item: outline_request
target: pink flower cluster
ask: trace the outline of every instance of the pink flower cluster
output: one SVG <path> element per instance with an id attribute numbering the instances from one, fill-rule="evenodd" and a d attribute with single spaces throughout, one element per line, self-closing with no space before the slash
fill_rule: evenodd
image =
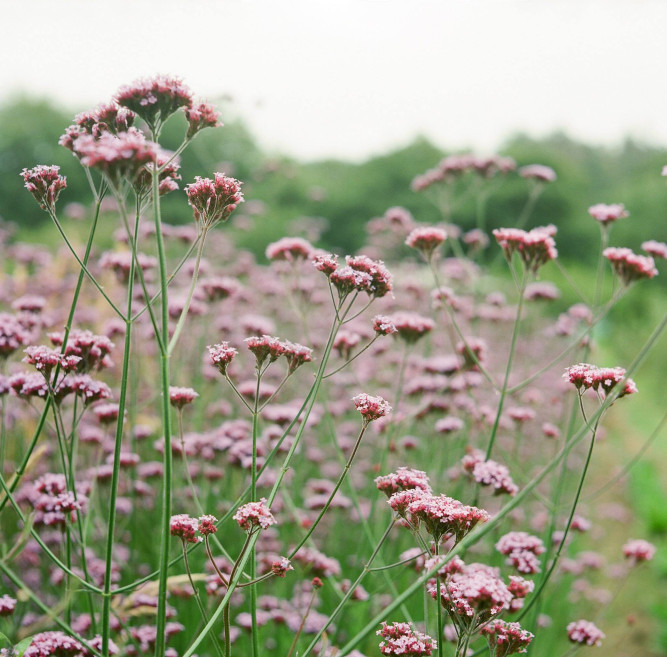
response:
<path id="1" fill-rule="evenodd" d="M 502 536 L 496 544 L 496 549 L 502 554 L 508 556 L 507 563 L 513 565 L 519 573 L 532 574 L 540 572 L 540 564 L 538 556 L 546 551 L 542 541 L 539 537 L 531 535 L 526 532 L 511 532 Z"/>
<path id="2" fill-rule="evenodd" d="M 373 329 L 376 334 L 382 336 L 391 335 L 397 333 L 398 330 L 391 317 L 382 315 L 378 315 L 373 318 Z"/>
<path id="3" fill-rule="evenodd" d="M 473 622 L 482 624 L 501 612 L 509 608 L 514 596 L 507 586 L 500 577 L 498 569 L 480 563 L 462 564 L 456 571 L 449 574 L 444 585 L 440 585 L 440 596 L 443 606 L 463 624 Z M 430 584 L 428 590 L 434 598 L 438 597 L 438 584 Z"/>
<path id="4" fill-rule="evenodd" d="M 117 93 L 115 99 L 120 105 L 133 111 L 145 121 L 151 129 L 156 129 L 174 113 L 181 108 L 190 108 L 193 103 L 192 93 L 180 78 L 164 75 L 158 75 L 151 78 L 138 79 L 129 85 L 122 86 Z"/>
<path id="5" fill-rule="evenodd" d="M 655 240 L 649 240 L 642 243 L 641 247 L 643 251 L 644 251 L 655 258 L 667 259 L 667 244 L 663 242 L 659 242 Z"/>
<path id="6" fill-rule="evenodd" d="M 485 178 L 490 178 L 499 173 L 504 174 L 510 173 L 516 169 L 516 162 L 511 158 L 494 155 L 483 157 L 472 154 L 450 155 L 443 159 L 436 168 L 429 170 L 415 178 L 412 183 L 412 190 L 421 192 L 435 184 L 453 182 L 465 174 L 475 174 Z"/>
<path id="7" fill-rule="evenodd" d="M 408 312 L 397 312 L 389 318 L 397 330 L 397 336 L 409 344 L 413 344 L 433 329 L 436 323 L 430 318 L 422 316 L 416 313 Z"/>
<path id="8" fill-rule="evenodd" d="M 181 409 L 186 405 L 192 403 L 199 395 L 194 389 L 186 387 L 169 386 L 169 396 L 170 404 L 176 408 Z"/>
<path id="9" fill-rule="evenodd" d="M 127 132 L 123 132 L 116 135 L 106 132 L 97 139 L 91 135 L 83 134 L 77 137 L 72 144 L 73 152 L 77 155 L 84 166 L 97 169 L 103 173 L 114 186 L 118 187 L 124 179 L 133 182 L 145 165 L 154 161 L 158 154 L 158 147 L 155 143 L 148 141 L 142 133 L 134 128 L 130 128 Z"/>
<path id="10" fill-rule="evenodd" d="M 60 167 L 55 165 L 49 166 L 43 165 L 39 165 L 31 169 L 24 168 L 20 175 L 24 178 L 24 186 L 33 196 L 43 210 L 50 212 L 55 212 L 55 204 L 60 193 L 67 186 L 65 177 L 58 174 Z"/>
<path id="11" fill-rule="evenodd" d="M 236 512 L 233 517 L 244 531 L 251 532 L 256 526 L 262 529 L 266 529 L 272 525 L 278 524 L 267 505 L 267 500 L 263 498 L 258 502 L 252 502 L 242 506 Z"/>
<path id="12" fill-rule="evenodd" d="M 372 396 L 365 393 L 361 393 L 352 398 L 356 408 L 362 416 L 364 424 L 371 422 L 387 415 L 391 412 L 392 408 L 390 404 L 380 396 Z"/>
<path id="13" fill-rule="evenodd" d="M 14 315 L 4 313 L 0 313 L 0 359 L 3 359 L 10 355 L 26 344 L 30 339 L 30 334 L 22 322 Z"/>
<path id="14" fill-rule="evenodd" d="M 390 497 L 395 493 L 400 491 L 412 489 L 420 489 L 425 492 L 430 493 L 431 489 L 428 475 L 423 471 L 404 466 L 400 466 L 395 472 L 383 476 L 379 476 L 374 480 L 378 489 Z"/>
<path id="15" fill-rule="evenodd" d="M 631 249 L 623 247 L 608 247 L 603 252 L 603 256 L 609 260 L 613 269 L 616 274 L 626 286 L 638 280 L 655 277 L 658 273 L 653 258 L 649 256 L 643 256 L 635 254 Z"/>
<path id="16" fill-rule="evenodd" d="M 180 514 L 171 516 L 170 523 L 170 534 L 181 538 L 184 543 L 199 543 L 203 540 L 201 536 L 207 536 L 217 532 L 217 519 L 211 515 L 203 515 L 198 519 L 190 517 L 188 514 Z M 202 535 L 197 537 L 197 532 Z"/>
<path id="17" fill-rule="evenodd" d="M 428 656 L 432 654 L 433 649 L 437 648 L 437 643 L 429 636 L 413 629 L 408 623 L 398 622 L 389 625 L 383 621 L 382 628 L 375 633 L 383 638 L 379 645 L 381 654 L 386 655 L 394 655 L 404 657 L 415 657 Z"/>
<path id="18" fill-rule="evenodd" d="M 88 330 L 73 329 L 69 333 L 65 350 L 65 356 L 73 355 L 80 358 L 78 370 L 84 372 L 107 367 L 112 364 L 109 355 L 114 347 L 114 345 L 109 338 L 103 335 L 97 335 Z M 62 346 L 65 337 L 63 333 L 53 332 L 48 334 L 49 339 L 54 346 Z"/>
<path id="19" fill-rule="evenodd" d="M 514 252 L 519 254 L 527 269 L 534 273 L 543 265 L 557 257 L 557 252 L 553 237 L 557 230 L 555 226 L 550 225 L 545 227 L 538 227 L 529 231 L 513 228 L 502 228 L 493 230 L 493 234 L 499 244 L 502 248 L 508 261 L 510 261 Z"/>
<path id="20" fill-rule="evenodd" d="M 496 620 L 481 628 L 481 634 L 485 636 L 489 645 L 492 657 L 506 657 L 513 654 L 526 653 L 527 647 L 533 639 L 534 635 L 526 630 L 523 630 L 517 622 L 509 623 L 502 620 Z"/>
<path id="21" fill-rule="evenodd" d="M 89 653 L 80 642 L 60 631 L 49 631 L 40 633 L 33 636 L 30 644 L 23 654 L 26 657 L 86 657 Z"/>
<path id="22" fill-rule="evenodd" d="M 7 594 L 3 594 L 5 595 L 0 596 L 0 617 L 5 616 L 9 616 L 13 614 L 16 606 L 17 600 L 11 597 Z"/>
<path id="23" fill-rule="evenodd" d="M 223 342 L 221 343 L 207 346 L 210 358 L 213 364 L 217 367 L 221 374 L 226 375 L 227 368 L 238 352 L 235 348 L 230 346 L 228 342 Z"/>
<path id="24" fill-rule="evenodd" d="M 477 483 L 483 486 L 490 486 L 494 491 L 494 495 L 505 494 L 513 496 L 519 491 L 518 487 L 513 481 L 506 466 L 502 465 L 491 459 L 485 460 L 485 454 L 480 450 L 474 449 L 462 458 L 462 465 L 465 471 L 469 472 Z"/>
<path id="25" fill-rule="evenodd" d="M 566 369 L 563 377 L 575 386 L 579 391 L 591 389 L 605 393 L 609 393 L 616 385 L 624 379 L 625 375 L 625 371 L 622 367 L 606 368 L 602 368 L 586 363 L 579 363 Z M 619 398 L 623 396 L 637 392 L 636 385 L 632 379 L 626 378 L 623 390 L 619 395 Z"/>
<path id="26" fill-rule="evenodd" d="M 307 240 L 300 238 L 286 237 L 268 245 L 265 252 L 267 259 L 274 261 L 281 261 L 294 262 L 300 260 L 307 260 L 313 257 L 315 249 Z"/>
<path id="27" fill-rule="evenodd" d="M 623 555 L 634 564 L 636 564 L 640 562 L 652 560 L 655 554 L 656 550 L 655 546 L 646 540 L 640 539 L 634 539 L 627 542 L 623 547 Z"/>
<path id="28" fill-rule="evenodd" d="M 261 368 L 268 358 L 270 363 L 276 361 L 279 357 L 284 356 L 288 363 L 288 372 L 291 374 L 303 364 L 312 361 L 312 349 L 297 343 L 293 343 L 289 341 L 283 341 L 276 337 L 264 335 L 262 336 L 253 336 L 245 339 L 248 349 L 255 355 L 257 368 Z"/>
<path id="29" fill-rule="evenodd" d="M 418 227 L 411 231 L 405 242 L 406 245 L 421 252 L 424 257 L 428 262 L 438 247 L 443 244 L 447 237 L 446 231 L 440 228 L 430 227 Z"/>
<path id="30" fill-rule="evenodd" d="M 222 173 L 216 172 L 213 180 L 196 176 L 195 182 L 186 186 L 185 191 L 188 198 L 188 202 L 193 209 L 195 219 L 200 230 L 206 230 L 218 222 L 227 220 L 231 214 L 244 199 L 241 189 L 241 182 Z"/>
<path id="31" fill-rule="evenodd" d="M 393 291 L 393 280 L 390 273 L 382 261 L 376 261 L 364 255 L 352 256 L 346 256 L 346 266 L 338 267 L 337 256 L 330 254 L 316 256 L 313 261 L 314 267 L 327 275 L 342 298 L 353 291 L 366 293 L 373 298 L 380 298 Z"/>
<path id="32" fill-rule="evenodd" d="M 406 508 L 403 514 L 410 519 L 413 525 L 423 524 L 427 533 L 431 535 L 436 543 L 442 539 L 452 537 L 457 543 L 461 540 L 480 522 L 487 522 L 490 516 L 485 510 L 472 506 L 468 506 L 459 501 L 444 495 L 436 496 L 417 488 L 396 493 L 390 497 L 389 502 L 393 509 L 401 513 L 401 507 Z"/>
<path id="33" fill-rule="evenodd" d="M 629 215 L 623 204 L 597 204 L 588 208 L 588 212 L 594 219 L 604 225 L 612 223 L 622 218 L 628 217 Z"/>
<path id="34" fill-rule="evenodd" d="M 584 644 L 590 646 L 600 646 L 602 641 L 606 635 L 592 622 L 582 619 L 568 624 L 567 631 L 569 640 L 573 643 Z"/>
<path id="35" fill-rule="evenodd" d="M 25 349 L 26 356 L 21 360 L 26 363 L 32 365 L 45 376 L 45 380 L 50 381 L 52 370 L 59 366 L 65 372 L 75 371 L 82 360 L 81 356 L 71 355 L 61 355 L 60 352 L 43 345 L 32 345 Z"/>
<path id="36" fill-rule="evenodd" d="M 30 484 L 24 489 L 24 493 L 35 511 L 35 524 L 50 526 L 64 526 L 68 520 L 74 521 L 76 512 L 84 510 L 87 499 L 80 489 L 76 497 L 72 491 L 67 490 L 65 475 L 48 473 L 35 480 L 34 484 Z"/>
<path id="37" fill-rule="evenodd" d="M 550 167 L 538 164 L 522 166 L 518 171 L 520 176 L 526 179 L 542 182 L 554 182 L 557 178 L 556 172 Z"/>
<path id="38" fill-rule="evenodd" d="M 223 125 L 220 120 L 220 116 L 214 106 L 209 103 L 202 102 L 195 106 L 186 107 L 185 111 L 185 115 L 188 122 L 188 130 L 186 135 L 186 139 L 190 139 L 201 130 L 208 127 L 219 127 Z"/>

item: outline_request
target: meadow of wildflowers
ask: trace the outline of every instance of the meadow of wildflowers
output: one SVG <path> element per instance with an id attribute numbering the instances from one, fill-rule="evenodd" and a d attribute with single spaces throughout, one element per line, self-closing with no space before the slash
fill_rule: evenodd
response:
<path id="1" fill-rule="evenodd" d="M 632 627 L 650 612 L 639 600 L 632 604 L 633 620 L 621 629 L 604 625 L 623 603 L 623 586 L 656 555 L 646 538 L 623 531 L 612 564 L 590 548 L 610 524 L 629 526 L 629 506 L 600 504 L 585 484 L 608 416 L 622 414 L 643 386 L 631 378 L 664 331 L 664 317 L 631 363 L 599 362 L 595 344 L 597 326 L 635 285 L 650 285 L 667 245 L 646 238 L 643 255 L 611 244 L 614 221 L 632 221 L 622 204 L 592 206 L 587 219 L 601 226 L 596 275 L 585 289 L 572 283 L 579 301 L 554 321 L 545 309 L 561 295 L 549 272 L 569 280 L 557 253 L 557 226 L 527 227 L 544 186 L 559 183 L 553 169 L 504 157 L 451 156 L 413 180 L 416 193 L 428 195 L 442 212 L 442 224 L 426 227 L 400 207 L 369 223 L 367 244 L 358 254 L 331 254 L 300 236 L 287 236 L 266 246 L 266 265 L 236 246 L 225 230 L 244 204 L 244 184 L 220 171 L 181 181 L 178 158 L 191 142 L 222 126 L 219 114 L 176 77 L 158 76 L 123 86 L 110 102 L 76 116 L 60 140 L 87 173 L 92 197 L 86 243 L 75 242 L 62 209 L 68 184 L 57 166 L 29 162 L 21 173 L 27 191 L 50 217 L 63 245 L 56 251 L 19 249 L 4 239 L 3 259 L 14 262 L 0 289 L 1 434 L 0 455 L 0 655 L 6 657 L 306 655 L 567 655 L 601 646 L 606 654 L 650 654 L 652 638 L 637 638 Z M 530 185 L 525 211 L 514 225 L 487 232 L 484 219 L 492 188 L 508 176 L 522 176 Z M 480 195 L 478 227 L 463 234 L 451 214 L 461 193 Z M 178 194 L 192 208 L 192 224 L 178 227 L 162 220 L 160 198 Z M 188 122 L 182 144 L 172 153 L 159 146 L 162 126 L 181 111 Z M 101 222 L 114 223 L 114 247 L 101 251 L 95 237 Z M 505 260 L 511 279 L 490 275 L 485 251 Z"/>

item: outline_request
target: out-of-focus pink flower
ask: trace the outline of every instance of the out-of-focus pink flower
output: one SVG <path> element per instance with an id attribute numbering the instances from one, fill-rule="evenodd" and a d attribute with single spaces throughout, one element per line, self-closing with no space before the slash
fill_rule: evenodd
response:
<path id="1" fill-rule="evenodd" d="M 554 182 L 557 178 L 556 172 L 550 167 L 538 164 L 522 166 L 518 171 L 519 175 L 524 178 L 541 182 Z"/>
<path id="2" fill-rule="evenodd" d="M 508 261 L 510 261 L 514 252 L 519 254 L 527 269 L 535 274 L 542 265 L 558 257 L 553 237 L 556 232 L 556 226 L 550 225 L 545 227 L 538 227 L 527 232 L 523 230 L 514 228 L 502 228 L 494 230 L 493 233 L 498 243 L 502 248 Z"/>
<path id="3" fill-rule="evenodd" d="M 605 634 L 591 622 L 583 619 L 569 624 L 568 623 L 567 630 L 569 640 L 574 643 L 584 644 L 590 646 L 600 646 L 602 641 L 605 637 Z"/>
<path id="4" fill-rule="evenodd" d="M 170 404 L 176 408 L 181 409 L 186 405 L 192 403 L 199 395 L 194 389 L 186 387 L 169 386 L 169 394 Z"/>
<path id="5" fill-rule="evenodd" d="M 508 556 L 507 563 L 512 565 L 521 573 L 532 574 L 540 572 L 540 563 L 537 557 L 546 550 L 542 541 L 539 537 L 531 535 L 526 532 L 511 532 L 502 536 L 496 544 L 496 549 L 502 554 Z"/>
<path id="6" fill-rule="evenodd" d="M 655 554 L 656 550 L 655 546 L 646 540 L 640 539 L 635 539 L 627 542 L 623 547 L 623 555 L 634 564 L 636 564 L 640 562 L 652 560 Z"/>
<path id="7" fill-rule="evenodd" d="M 646 278 L 652 278 L 658 274 L 653 258 L 649 256 L 643 256 L 635 254 L 631 249 L 622 247 L 609 247 L 603 251 L 603 256 L 609 260 L 614 271 L 624 284 L 627 286 L 636 281 Z"/>
<path id="8" fill-rule="evenodd" d="M 286 261 L 291 262 L 310 259 L 314 253 L 314 248 L 307 240 L 300 238 L 285 237 L 267 246 L 265 254 L 268 259 L 274 261 Z"/>
<path id="9" fill-rule="evenodd" d="M 592 218 L 604 225 L 612 223 L 622 218 L 630 216 L 623 204 L 597 204 L 588 208 L 588 212 Z"/>
<path id="10" fill-rule="evenodd" d="M 419 251 L 427 261 L 430 260 L 437 248 L 446 241 L 447 235 L 446 231 L 440 228 L 428 226 L 415 228 L 408 236 L 405 242 L 406 245 Z"/>
<path id="11" fill-rule="evenodd" d="M 641 248 L 652 257 L 657 258 L 667 259 L 667 243 L 655 241 L 656 240 L 650 240 L 642 243 Z"/>

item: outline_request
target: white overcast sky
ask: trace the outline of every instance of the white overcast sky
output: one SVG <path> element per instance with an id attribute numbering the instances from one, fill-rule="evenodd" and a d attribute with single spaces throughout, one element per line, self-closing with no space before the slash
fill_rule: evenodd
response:
<path id="1" fill-rule="evenodd" d="M 494 149 L 511 133 L 521 130 L 538 137 L 559 129 L 592 143 L 618 144 L 626 135 L 667 146 L 667 0 L 113 0 L 2 0 L 0 31 L 0 93 L 4 98 L 18 91 L 52 97 L 78 112 L 108 99 L 120 85 L 141 76 L 162 72 L 181 75 L 194 91 L 209 100 L 227 93 L 235 100 L 232 112 L 243 117 L 265 147 L 308 159 L 332 156 L 360 158 L 408 143 L 416 134 L 424 134 L 446 149 L 472 148 L 483 153 Z"/>

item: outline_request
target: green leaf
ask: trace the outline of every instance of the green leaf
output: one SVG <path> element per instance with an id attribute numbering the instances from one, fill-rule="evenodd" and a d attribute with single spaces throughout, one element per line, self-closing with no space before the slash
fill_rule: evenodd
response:
<path id="1" fill-rule="evenodd" d="M 23 657 L 24 652 L 25 652 L 32 642 L 33 637 L 27 637 L 14 646 L 14 649 L 16 657 Z"/>

